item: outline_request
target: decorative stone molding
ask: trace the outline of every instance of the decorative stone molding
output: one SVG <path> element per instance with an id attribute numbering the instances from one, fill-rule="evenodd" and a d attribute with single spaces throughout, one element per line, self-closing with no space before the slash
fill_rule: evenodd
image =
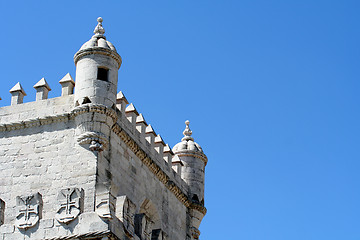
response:
<path id="1" fill-rule="evenodd" d="M 74 58 L 75 66 L 80 59 L 88 55 L 98 54 L 112 57 L 118 64 L 118 68 L 120 68 L 122 61 L 121 56 L 117 53 L 109 49 L 104 48 L 100 47 L 92 47 L 94 48 L 90 48 L 78 51 L 75 55 Z"/>
<path id="2" fill-rule="evenodd" d="M 71 112 L 71 114 L 73 118 L 81 114 L 89 112 L 95 112 L 103 114 L 112 118 L 113 122 L 116 122 L 117 120 L 117 116 L 116 111 L 104 105 L 100 104 L 86 104 L 75 107 Z"/>
<path id="3" fill-rule="evenodd" d="M 127 196 L 118 196 L 116 200 L 116 208 L 115 214 L 118 219 L 123 223 L 125 231 L 131 236 L 135 235 L 134 234 L 135 229 L 134 220 L 135 216 L 136 206 Z"/>
<path id="4" fill-rule="evenodd" d="M 175 154 L 180 157 L 184 156 L 188 156 L 197 158 L 201 160 L 205 163 L 205 167 L 206 165 L 208 161 L 208 160 L 205 154 L 198 152 L 190 152 L 187 150 L 181 150 L 183 151 L 179 150 L 181 151 L 176 151 L 176 153 Z"/>
<path id="5" fill-rule="evenodd" d="M 60 207 L 55 216 L 56 218 L 59 222 L 67 224 L 76 219 L 81 212 L 82 212 L 82 208 L 84 197 L 84 193 L 83 189 L 73 188 L 71 188 L 61 189 L 58 196 L 58 200 Z"/>
<path id="6" fill-rule="evenodd" d="M 0 132 L 16 130 L 34 127 L 42 125 L 48 125 L 54 123 L 62 122 L 66 122 L 70 120 L 71 116 L 71 115 L 67 113 L 65 114 L 56 115 L 52 116 L 48 116 L 41 118 L 25 120 L 26 121 L 8 123 L 4 124 L 0 124 Z"/>
<path id="7" fill-rule="evenodd" d="M 106 239 L 107 236 L 109 239 L 113 239 L 114 236 L 109 229 L 105 231 L 98 231 L 85 233 L 79 234 L 73 234 L 66 236 L 63 237 L 47 238 L 44 240 L 68 240 L 87 239 L 97 239 L 101 237 L 104 237 L 100 239 Z"/>
<path id="8" fill-rule="evenodd" d="M 16 217 L 15 223 L 18 228 L 21 229 L 25 229 L 30 228 L 36 225 L 41 217 L 42 205 L 42 197 L 40 193 L 38 193 L 28 196 L 18 196 L 16 199 L 16 204 L 18 213 Z"/>

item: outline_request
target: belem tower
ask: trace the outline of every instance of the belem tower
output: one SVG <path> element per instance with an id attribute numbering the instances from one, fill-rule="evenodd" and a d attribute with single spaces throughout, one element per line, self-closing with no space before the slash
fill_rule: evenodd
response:
<path id="1" fill-rule="evenodd" d="M 62 92 L 60 97 L 48 99 L 48 93 L 51 89 L 44 77 L 34 85 L 36 92 L 36 101 L 23 103 L 23 98 L 27 95 L 19 82 L 11 90 L 11 106 L 0 107 L 0 240 L 51 239 L 144 240 L 192 240 L 199 239 L 199 226 L 206 212 L 204 205 L 204 174 L 207 158 L 202 149 L 194 140 L 189 125 L 189 121 L 185 122 L 184 138 L 171 149 L 162 138 L 127 99 L 121 91 L 117 93 L 118 81 L 118 71 L 122 63 L 122 59 L 112 44 L 106 40 L 105 31 L 102 25 L 102 18 L 98 18 L 98 23 L 90 40 L 83 44 L 80 49 L 74 56 L 76 71 L 75 82 L 70 74 L 66 74 L 60 81 Z"/>

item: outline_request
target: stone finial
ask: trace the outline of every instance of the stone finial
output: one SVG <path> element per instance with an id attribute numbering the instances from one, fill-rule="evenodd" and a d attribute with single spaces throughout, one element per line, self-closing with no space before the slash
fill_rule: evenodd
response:
<path id="1" fill-rule="evenodd" d="M 193 140 L 191 141 L 195 140 L 191 137 L 192 133 L 192 132 L 189 127 L 190 121 L 188 120 L 185 121 L 186 126 L 185 130 L 183 132 L 184 137 L 180 140 L 184 141 Z"/>
<path id="2" fill-rule="evenodd" d="M 41 80 L 36 83 L 33 87 L 35 88 L 37 92 L 36 93 L 36 101 L 41 100 L 47 99 L 48 97 L 48 93 L 51 89 L 45 79 L 46 78 L 42 78 Z"/>
<path id="3" fill-rule="evenodd" d="M 127 118 L 134 127 L 135 129 L 136 123 L 136 119 L 139 114 L 133 104 L 131 103 L 130 105 L 126 107 L 125 112 Z"/>
<path id="4" fill-rule="evenodd" d="M 68 73 L 58 82 L 60 83 L 62 87 L 62 91 L 61 96 L 73 95 L 73 91 L 75 84 L 75 83 L 70 73 Z"/>
<path id="5" fill-rule="evenodd" d="M 102 35 L 106 32 L 105 31 L 102 25 L 103 19 L 100 17 L 98 17 L 97 20 L 98 23 L 94 30 L 94 33 L 96 37 L 105 37 Z"/>
<path id="6" fill-rule="evenodd" d="M 11 105 L 15 105 L 23 103 L 23 99 L 26 94 L 20 83 L 19 82 L 9 91 L 12 95 L 11 101 Z"/>
<path id="7" fill-rule="evenodd" d="M 154 141 L 155 145 L 155 149 L 161 156 L 161 157 L 163 156 L 163 152 L 165 144 L 161 136 L 159 134 L 155 137 Z"/>
<path id="8" fill-rule="evenodd" d="M 129 104 L 128 100 L 126 98 L 122 92 L 123 91 L 119 91 L 118 95 L 117 93 L 116 104 L 118 109 L 123 113 L 125 112 L 126 105 Z"/>

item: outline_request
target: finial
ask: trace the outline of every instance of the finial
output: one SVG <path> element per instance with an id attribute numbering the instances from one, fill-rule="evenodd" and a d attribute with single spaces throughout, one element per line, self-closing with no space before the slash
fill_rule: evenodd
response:
<path id="1" fill-rule="evenodd" d="M 192 132 L 189 127 L 190 121 L 188 120 L 185 121 L 186 126 L 185 130 L 183 132 L 184 138 L 183 136 L 182 141 L 186 141 L 193 140 L 191 141 L 195 140 L 191 137 L 192 133 Z"/>
<path id="2" fill-rule="evenodd" d="M 100 17 L 98 17 L 97 20 L 98 23 L 94 30 L 94 32 L 95 36 L 100 37 L 105 37 L 102 35 L 106 32 L 105 31 L 102 25 L 103 19 Z"/>

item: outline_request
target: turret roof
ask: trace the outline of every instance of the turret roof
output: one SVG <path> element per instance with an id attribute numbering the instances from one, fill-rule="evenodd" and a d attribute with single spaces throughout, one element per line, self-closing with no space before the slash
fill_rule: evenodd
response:
<path id="1" fill-rule="evenodd" d="M 98 23 L 94 30 L 94 34 L 90 40 L 83 44 L 80 50 L 82 50 L 90 48 L 96 48 L 98 47 L 107 49 L 117 52 L 114 46 L 111 42 L 107 41 L 106 42 L 106 37 L 104 36 L 105 30 L 102 25 L 103 20 L 100 16 L 99 18 L 97 18 Z"/>
<path id="2" fill-rule="evenodd" d="M 183 132 L 184 137 L 180 140 L 182 141 L 178 143 L 173 147 L 172 151 L 176 154 L 178 152 L 186 151 L 190 151 L 196 153 L 203 153 L 203 151 L 201 147 L 198 143 L 194 142 L 194 139 L 191 137 L 192 133 L 192 132 L 189 127 L 190 122 L 187 120 L 186 122 L 185 120 L 186 127 L 184 131 Z"/>

